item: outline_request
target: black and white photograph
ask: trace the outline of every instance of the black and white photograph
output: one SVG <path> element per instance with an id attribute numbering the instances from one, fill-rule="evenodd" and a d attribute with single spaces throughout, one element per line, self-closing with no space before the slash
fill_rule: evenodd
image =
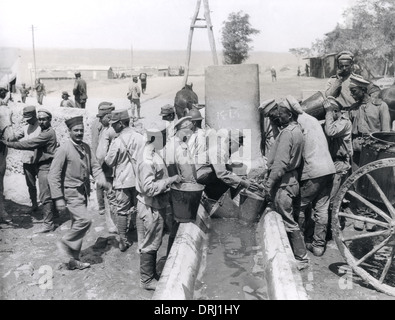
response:
<path id="1" fill-rule="evenodd" d="M 144 316 L 158 318 L 245 318 L 252 308 L 265 308 L 261 301 L 282 300 L 348 301 L 395 300 L 395 89 L 395 0 L 15 0 L 1 1 L 0 22 L 0 300 L 131 300 L 145 302 Z"/>

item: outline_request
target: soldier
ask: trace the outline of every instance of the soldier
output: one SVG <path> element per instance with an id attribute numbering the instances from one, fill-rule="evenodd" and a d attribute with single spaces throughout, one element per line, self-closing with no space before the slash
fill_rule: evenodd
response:
<path id="1" fill-rule="evenodd" d="M 37 100 L 38 104 L 42 105 L 43 103 L 43 98 L 46 94 L 46 91 L 45 86 L 42 82 L 41 79 L 37 79 L 35 84 L 35 88 L 37 97 Z"/>
<path id="2" fill-rule="evenodd" d="M 204 164 L 206 159 L 206 138 L 205 131 L 202 127 L 202 122 L 203 118 L 199 110 L 191 109 L 188 114 L 188 116 L 191 116 L 192 128 L 192 134 L 188 141 L 188 147 L 195 164 L 197 166 L 200 164 Z"/>
<path id="3" fill-rule="evenodd" d="M 175 107 L 169 104 L 165 104 L 167 105 L 161 107 L 161 113 L 159 114 L 166 123 L 166 141 L 167 141 L 174 136 L 175 132 L 174 124 L 175 124 Z"/>
<path id="4" fill-rule="evenodd" d="M 73 94 L 75 98 L 75 104 L 77 108 L 81 108 L 85 109 L 87 98 L 88 98 L 87 93 L 87 85 L 85 80 L 81 78 L 81 73 L 78 71 L 74 73 L 76 78 L 74 83 Z"/>
<path id="5" fill-rule="evenodd" d="M 75 105 L 73 101 L 69 99 L 69 95 L 67 91 L 63 91 L 62 94 L 62 100 L 60 104 L 60 108 L 61 107 L 75 108 Z"/>
<path id="6" fill-rule="evenodd" d="M 43 217 L 43 228 L 34 233 L 44 233 L 56 230 L 55 229 L 54 218 L 55 209 L 54 209 L 47 177 L 56 149 L 58 146 L 56 134 L 51 125 L 52 115 L 47 109 L 38 109 L 38 121 L 42 131 L 36 136 L 26 140 L 11 142 L 5 142 L 8 147 L 23 150 L 34 150 L 33 162 L 37 167 L 37 173 L 39 185 L 39 197 L 42 205 Z"/>
<path id="7" fill-rule="evenodd" d="M 385 131 L 390 131 L 390 115 L 388 105 L 380 99 L 370 97 L 367 92 L 369 86 L 369 82 L 361 78 L 352 76 L 349 87 L 352 96 L 355 102 L 350 108 L 350 119 L 352 122 L 352 143 L 353 147 L 352 168 L 353 171 L 357 170 L 360 165 L 360 157 L 364 140 L 364 138 L 374 132 Z M 366 223 L 363 221 L 355 220 L 354 225 L 354 230 L 362 231 L 365 227 L 367 231 L 374 231 L 376 227 L 374 224 Z M 366 208 L 359 203 L 358 203 L 356 211 L 357 213 L 371 218 L 376 218 L 377 214 L 371 210 Z"/>
<path id="8" fill-rule="evenodd" d="M 169 202 L 169 196 L 170 184 L 181 182 L 181 178 L 178 174 L 169 178 L 167 169 L 163 159 L 155 150 L 155 138 L 162 139 L 161 131 L 147 130 L 146 135 L 147 138 L 143 152 L 143 156 L 138 165 L 137 173 L 137 182 L 136 186 L 138 193 L 137 212 L 138 210 L 137 222 L 138 248 L 140 255 L 140 283 L 142 287 L 147 290 L 155 290 L 157 280 L 159 278 L 156 272 L 156 266 L 157 252 L 162 242 L 162 238 L 164 233 L 164 222 L 166 218 L 166 208 Z"/>
<path id="9" fill-rule="evenodd" d="M 140 87 L 138 84 L 138 78 L 137 76 L 133 76 L 132 84 L 129 86 L 129 90 L 127 94 L 128 99 L 131 101 L 132 115 L 133 118 L 136 118 L 135 115 L 135 109 L 137 108 L 137 119 L 141 119 L 140 112 L 141 107 L 140 103 L 140 99 L 141 91 Z"/>
<path id="10" fill-rule="evenodd" d="M 147 74 L 145 73 L 140 73 L 139 77 L 141 84 L 142 93 L 145 94 L 147 83 Z"/>
<path id="11" fill-rule="evenodd" d="M 32 205 L 32 211 L 36 211 L 38 209 L 36 181 L 38 172 L 37 168 L 37 164 L 34 163 L 34 151 L 25 150 L 22 155 L 23 169 L 28 190 Z M 39 135 L 41 131 L 41 128 L 37 119 L 36 106 L 28 106 L 23 109 L 23 118 L 27 123 L 20 132 L 16 134 L 15 140 L 28 140 L 35 137 Z"/>
<path id="12" fill-rule="evenodd" d="M 112 168 L 107 165 L 104 160 L 108 152 L 112 140 L 116 137 L 116 133 L 110 125 L 111 113 L 115 108 L 111 103 L 111 105 L 101 104 L 97 116 L 102 124 L 102 128 L 100 132 L 98 146 L 96 152 L 96 157 L 106 177 L 108 184 L 109 182 L 112 186 L 114 173 Z M 99 215 L 106 215 L 107 228 L 109 228 L 109 232 L 113 233 L 117 233 L 116 227 L 112 221 L 112 214 L 116 209 L 117 206 L 115 193 L 113 190 L 109 191 L 103 190 L 105 189 L 97 185 L 97 199 L 99 207 Z M 107 201 L 103 200 L 106 196 Z"/>
<path id="13" fill-rule="evenodd" d="M 275 209 L 283 218 L 285 229 L 288 235 L 299 270 L 308 266 L 308 259 L 307 252 L 302 233 L 297 222 L 294 218 L 294 212 L 297 206 L 299 193 L 299 169 L 303 163 L 302 157 L 304 144 L 303 135 L 300 125 L 296 121 L 299 113 L 293 108 L 286 99 L 278 104 L 278 114 L 280 123 L 283 128 L 276 138 L 273 146 L 268 155 L 267 165 L 268 169 L 266 177 L 263 183 L 265 196 L 268 201 L 273 203 Z"/>
<path id="14" fill-rule="evenodd" d="M 300 180 L 300 207 L 296 214 L 300 225 L 304 230 L 306 241 L 306 246 L 309 251 L 312 251 L 315 256 L 321 256 L 325 253 L 328 221 L 328 213 L 330 194 L 332 187 L 333 179 L 333 175 L 336 171 L 332 158 L 330 154 L 326 137 L 320 122 L 315 118 L 304 112 L 295 98 L 291 96 L 287 96 L 284 102 L 288 103 L 292 109 L 299 114 L 296 121 L 302 126 L 304 140 L 303 157 L 303 165 Z M 315 214 L 312 217 L 312 208 Z"/>
<path id="15" fill-rule="evenodd" d="M 355 102 L 349 109 L 350 119 L 352 122 L 353 156 L 353 171 L 357 169 L 359 166 L 361 147 L 363 141 L 363 137 L 374 132 L 383 131 L 390 131 L 390 117 L 388 105 L 383 100 L 370 97 L 367 92 L 370 83 L 362 78 L 351 76 L 350 81 L 349 88 L 351 95 Z"/>
<path id="16" fill-rule="evenodd" d="M 26 89 L 26 84 L 24 83 L 22 83 L 22 88 L 20 89 L 21 99 L 24 104 L 26 101 L 27 96 L 29 95 L 31 87 L 27 88 Z"/>
<path id="17" fill-rule="evenodd" d="M 71 270 L 77 269 L 81 270 L 90 267 L 90 263 L 84 263 L 80 261 L 80 253 L 82 246 L 83 238 L 90 227 L 91 223 L 87 208 L 87 204 L 90 194 L 90 180 L 89 176 L 92 175 L 100 186 L 112 187 L 107 182 L 99 164 L 91 153 L 90 146 L 83 141 L 84 131 L 83 116 L 77 116 L 65 121 L 69 131 L 70 138 L 57 150 L 48 175 L 48 182 L 50 186 L 51 195 L 59 212 L 64 213 L 67 209 L 71 216 L 72 226 L 57 243 L 57 245 L 62 254 L 68 259 L 67 267 Z"/>
<path id="18" fill-rule="evenodd" d="M 335 75 L 331 76 L 327 82 L 325 90 L 325 96 L 327 97 L 331 96 L 335 98 L 346 108 L 351 106 L 354 102 L 349 89 L 350 79 L 351 74 L 356 77 L 360 77 L 352 72 L 354 61 L 354 56 L 351 52 L 347 51 L 342 51 L 336 56 L 337 70 Z"/>
<path id="19" fill-rule="evenodd" d="M 132 211 L 136 208 L 136 180 L 137 164 L 141 156 L 144 145 L 144 141 L 143 136 L 130 127 L 130 118 L 127 109 L 122 110 L 112 110 L 110 123 L 114 130 L 118 135 L 112 142 L 106 155 L 104 160 L 106 164 L 114 170 L 113 188 L 115 189 L 117 205 L 117 225 L 119 236 L 119 248 L 121 252 L 126 251 L 131 245 L 127 239 L 126 235 Z"/>
<path id="20" fill-rule="evenodd" d="M 270 149 L 274 143 L 275 138 L 277 137 L 280 131 L 281 127 L 281 123 L 279 122 L 278 111 L 278 105 L 275 99 L 267 99 L 261 103 L 258 109 L 264 118 L 269 118 L 269 125 L 266 125 L 265 120 L 261 120 L 261 125 L 262 129 L 265 133 L 265 144 L 264 148 L 270 150 Z"/>

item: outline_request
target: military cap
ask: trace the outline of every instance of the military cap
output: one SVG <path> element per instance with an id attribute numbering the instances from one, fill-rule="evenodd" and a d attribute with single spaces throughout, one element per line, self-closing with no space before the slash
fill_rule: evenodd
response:
<path id="1" fill-rule="evenodd" d="M 179 119 L 174 125 L 177 130 L 181 130 L 182 129 L 187 128 L 192 125 L 191 118 L 191 116 L 186 116 L 184 117 Z"/>
<path id="2" fill-rule="evenodd" d="M 119 121 L 124 120 L 130 119 L 130 117 L 127 109 L 123 109 L 121 110 L 115 110 L 111 111 L 111 117 L 110 124 L 113 124 Z"/>
<path id="3" fill-rule="evenodd" d="M 73 129 L 71 128 L 77 125 L 83 124 L 83 116 L 77 116 L 72 118 L 71 118 L 65 121 L 66 124 L 69 129 Z"/>
<path id="4" fill-rule="evenodd" d="M 263 101 L 259 107 L 258 108 L 259 111 L 263 113 L 264 116 L 267 116 L 272 109 L 277 106 L 275 99 L 269 99 L 264 101 Z"/>
<path id="5" fill-rule="evenodd" d="M 43 109 L 40 109 L 36 112 L 39 113 L 45 113 L 48 117 L 52 118 L 52 116 L 51 112 L 46 109 L 42 108 Z"/>
<path id="6" fill-rule="evenodd" d="M 37 117 L 36 108 L 35 106 L 27 106 L 23 108 L 23 118 L 25 118 L 27 120 L 34 118 L 32 117 Z"/>
<path id="7" fill-rule="evenodd" d="M 171 104 L 166 104 L 166 105 L 161 107 L 161 113 L 158 115 L 163 116 L 164 116 L 175 113 L 175 109 L 174 106 L 170 105 Z"/>
<path id="8" fill-rule="evenodd" d="M 104 105 L 111 105 L 114 103 L 110 102 L 105 101 L 101 102 L 100 102 L 98 106 L 98 110 L 100 110 L 100 107 Z"/>
<path id="9" fill-rule="evenodd" d="M 199 110 L 194 109 L 190 109 L 192 110 L 189 110 L 188 116 L 191 116 L 191 121 L 203 120 L 203 118 Z"/>
<path id="10" fill-rule="evenodd" d="M 95 116 L 98 117 L 102 117 L 107 114 L 110 114 L 115 108 L 116 107 L 111 104 L 101 104 L 103 105 L 99 105 L 99 110 L 97 115 Z"/>
<path id="11" fill-rule="evenodd" d="M 327 99 L 331 105 L 335 106 L 339 108 L 339 110 L 342 110 L 343 109 L 343 105 L 337 100 L 332 96 L 328 96 Z"/>
<path id="12" fill-rule="evenodd" d="M 69 95 L 67 91 L 63 91 L 62 93 L 62 97 L 64 95 L 69 96 Z"/>
<path id="13" fill-rule="evenodd" d="M 356 77 L 352 75 L 350 77 L 350 82 L 349 87 L 351 88 L 353 87 L 368 88 L 370 82 L 365 80 L 361 77 Z"/>
<path id="14" fill-rule="evenodd" d="M 349 51 L 344 51 L 340 52 L 337 56 L 337 60 L 346 60 L 353 61 L 354 57 L 354 55 Z"/>
<path id="15" fill-rule="evenodd" d="M 287 109 L 293 113 L 298 115 L 303 113 L 303 110 L 299 103 L 293 96 L 289 95 L 287 95 L 286 98 L 281 101 L 280 102 L 278 105 Z"/>
<path id="16" fill-rule="evenodd" d="M 74 76 L 80 76 L 81 75 L 80 71 L 76 71 L 74 74 L 76 75 Z"/>

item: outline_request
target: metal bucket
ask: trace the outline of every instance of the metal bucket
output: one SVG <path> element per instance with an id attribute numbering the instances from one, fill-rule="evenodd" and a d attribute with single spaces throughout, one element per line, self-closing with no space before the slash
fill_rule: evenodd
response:
<path id="1" fill-rule="evenodd" d="M 201 197 L 205 186 L 197 183 L 181 183 L 172 185 L 170 189 L 171 202 L 174 218 L 177 222 L 194 222 L 196 219 L 198 209 L 200 202 Z"/>
<path id="2" fill-rule="evenodd" d="M 360 158 L 360 166 L 363 166 L 374 161 L 389 158 L 395 158 L 395 132 L 375 132 L 364 138 Z M 386 195 L 390 202 L 393 204 L 395 203 L 395 172 L 393 168 L 383 168 L 377 171 L 372 171 L 370 174 L 376 181 Z M 357 192 L 366 198 L 372 201 L 381 202 L 381 198 L 366 176 L 362 176 L 357 183 Z"/>
<path id="3" fill-rule="evenodd" d="M 301 106 L 304 112 L 314 117 L 318 120 L 324 120 L 325 118 L 325 111 L 323 103 L 325 99 L 325 97 L 323 93 L 319 91 L 314 94 L 305 100 L 301 102 Z"/>
<path id="4" fill-rule="evenodd" d="M 240 192 L 240 204 L 239 219 L 244 222 L 248 223 L 252 223 L 256 221 L 258 217 L 262 214 L 266 206 L 266 202 L 264 198 L 255 193 L 248 191 L 244 189 L 244 190 Z"/>

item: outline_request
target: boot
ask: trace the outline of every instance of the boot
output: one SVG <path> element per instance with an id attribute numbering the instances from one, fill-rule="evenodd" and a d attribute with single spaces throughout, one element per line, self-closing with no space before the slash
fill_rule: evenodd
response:
<path id="1" fill-rule="evenodd" d="M 289 236 L 290 242 L 297 264 L 299 270 L 303 269 L 307 267 L 309 262 L 306 248 L 304 240 L 304 238 L 301 231 L 299 230 L 295 230 L 291 232 L 290 231 Z"/>
<path id="2" fill-rule="evenodd" d="M 128 226 L 128 217 L 125 215 L 118 215 L 117 222 L 117 226 L 120 239 L 119 244 L 119 248 L 121 252 L 123 252 L 127 250 L 131 245 L 128 241 L 126 235 L 127 230 Z"/>
<path id="3" fill-rule="evenodd" d="M 140 254 L 140 284 L 143 289 L 148 290 L 155 290 L 156 288 L 157 283 L 156 276 L 156 262 L 157 252 L 155 251 L 148 251 L 150 252 Z"/>
<path id="4" fill-rule="evenodd" d="M 42 208 L 43 216 L 43 227 L 40 229 L 34 232 L 35 233 L 45 233 L 50 232 L 55 230 L 55 227 L 53 219 L 53 206 L 51 202 L 43 204 Z"/>

